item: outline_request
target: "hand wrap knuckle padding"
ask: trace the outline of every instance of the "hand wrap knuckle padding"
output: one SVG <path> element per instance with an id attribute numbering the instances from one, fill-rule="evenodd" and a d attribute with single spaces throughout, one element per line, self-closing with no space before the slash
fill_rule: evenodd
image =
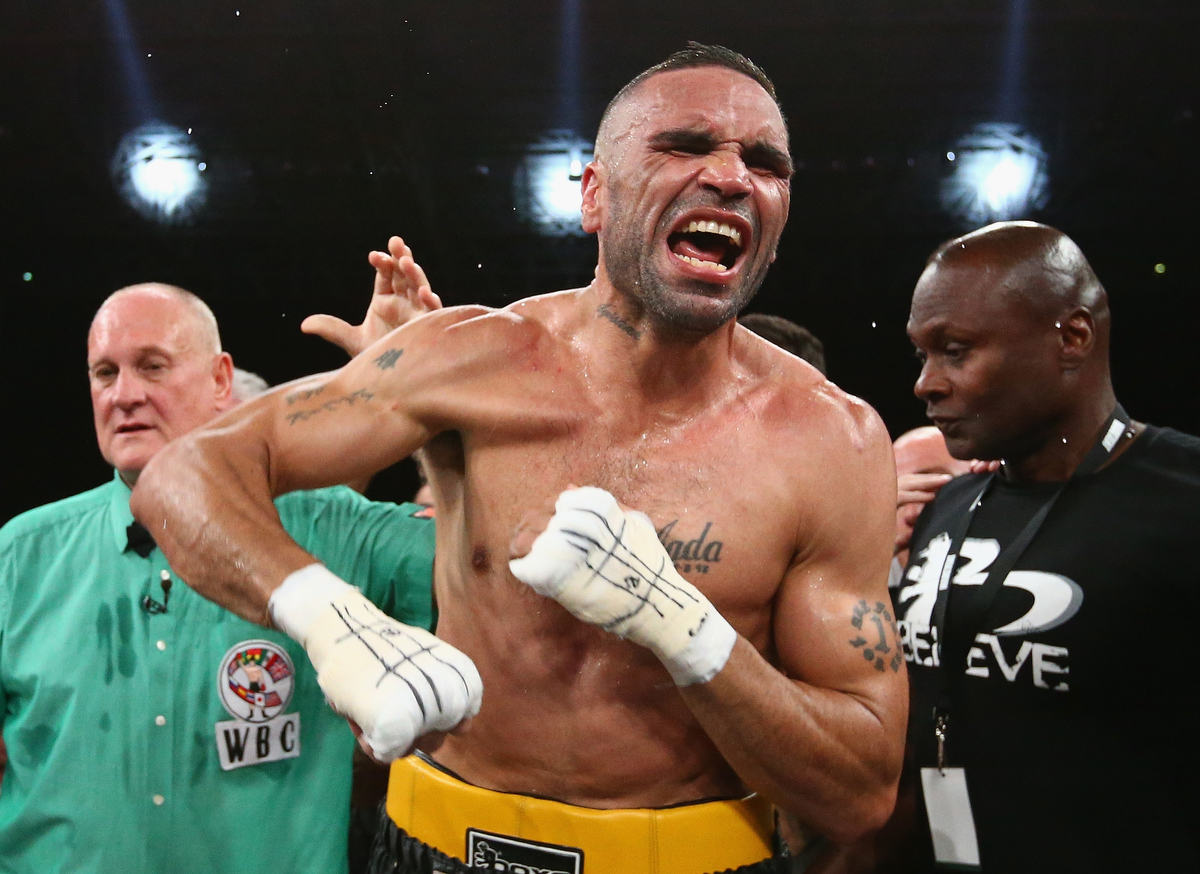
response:
<path id="1" fill-rule="evenodd" d="M 319 565 L 311 565 L 292 574 L 271 598 L 271 611 L 277 625 L 304 645 L 318 674 L 318 682 L 334 709 L 357 722 L 375 755 L 387 761 L 408 751 L 418 737 L 433 731 L 446 731 L 479 712 L 483 684 L 471 659 L 425 630 L 405 625 L 385 615 L 356 590 Z"/>
<path id="2" fill-rule="evenodd" d="M 680 686 L 709 680 L 724 666 L 737 635 L 704 595 L 676 572 L 648 517 L 635 511 L 623 511 L 612 495 L 600 489 L 587 487 L 563 492 L 556 503 L 556 513 L 527 556 L 509 563 L 514 575 L 541 593 L 554 598 L 576 617 L 653 650 Z"/>

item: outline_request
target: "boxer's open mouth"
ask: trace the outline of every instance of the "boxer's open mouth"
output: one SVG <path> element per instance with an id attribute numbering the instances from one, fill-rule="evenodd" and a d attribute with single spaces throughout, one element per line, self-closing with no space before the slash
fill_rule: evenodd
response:
<path id="1" fill-rule="evenodd" d="M 744 227 L 742 222 L 694 217 L 684 219 L 668 237 L 668 247 L 674 256 L 691 266 L 716 273 L 728 272 L 735 266 L 744 251 L 743 240 L 749 238 L 749 229 Z"/>
<path id="2" fill-rule="evenodd" d="M 149 430 L 151 430 L 151 426 L 143 424 L 132 423 L 130 424 L 120 425 L 114 430 L 119 434 L 134 433 Z"/>

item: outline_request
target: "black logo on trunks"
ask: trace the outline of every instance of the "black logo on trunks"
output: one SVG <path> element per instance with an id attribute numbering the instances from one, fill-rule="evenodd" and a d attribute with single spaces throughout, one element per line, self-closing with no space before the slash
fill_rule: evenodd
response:
<path id="1" fill-rule="evenodd" d="M 583 851 L 575 848 L 533 841 L 468 828 L 466 847 L 467 862 L 469 866 L 485 870 L 509 872 L 509 874 L 583 874 Z"/>

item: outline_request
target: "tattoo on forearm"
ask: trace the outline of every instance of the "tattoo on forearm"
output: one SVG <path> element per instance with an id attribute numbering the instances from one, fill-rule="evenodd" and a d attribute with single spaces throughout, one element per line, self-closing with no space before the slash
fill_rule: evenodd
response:
<path id="1" fill-rule="evenodd" d="M 598 315 L 610 321 L 626 334 L 635 340 L 640 339 L 641 333 L 614 311 L 606 304 L 601 304 L 597 310 Z"/>
<path id="2" fill-rule="evenodd" d="M 390 349 L 385 351 L 372 361 L 380 370 L 394 369 L 396 363 L 403 353 L 404 349 Z"/>
<path id="3" fill-rule="evenodd" d="M 889 666 L 893 672 L 898 671 L 903 658 L 896 625 L 890 612 L 884 603 L 876 601 L 873 606 L 863 599 L 854 606 L 850 622 L 857 630 L 877 640 L 871 641 L 861 633 L 848 642 L 857 649 L 862 648 L 863 659 L 872 664 L 876 670 L 882 672 Z"/>
<path id="4" fill-rule="evenodd" d="M 290 425 L 305 421 L 321 413 L 333 411 L 342 406 L 353 406 L 357 403 L 368 401 L 373 398 L 373 393 L 362 388 L 352 393 L 341 397 L 332 399 L 312 409 L 294 412 L 286 417 Z"/>
<path id="5" fill-rule="evenodd" d="M 321 385 L 314 388 L 301 390 L 291 393 L 285 396 L 286 404 L 291 405 L 299 401 L 308 400 L 322 393 L 327 386 Z"/>

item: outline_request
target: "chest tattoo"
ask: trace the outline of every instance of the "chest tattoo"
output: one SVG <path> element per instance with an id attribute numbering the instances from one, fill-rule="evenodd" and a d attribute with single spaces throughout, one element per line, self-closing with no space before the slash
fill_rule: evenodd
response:
<path id="1" fill-rule="evenodd" d="M 710 565 L 719 563 L 724 546 L 723 542 L 715 537 L 712 532 L 713 522 L 709 521 L 704 524 L 702 530 L 694 537 L 689 539 L 686 532 L 676 532 L 679 520 L 675 519 L 658 529 L 658 537 L 678 571 L 689 572 L 708 573 Z"/>

